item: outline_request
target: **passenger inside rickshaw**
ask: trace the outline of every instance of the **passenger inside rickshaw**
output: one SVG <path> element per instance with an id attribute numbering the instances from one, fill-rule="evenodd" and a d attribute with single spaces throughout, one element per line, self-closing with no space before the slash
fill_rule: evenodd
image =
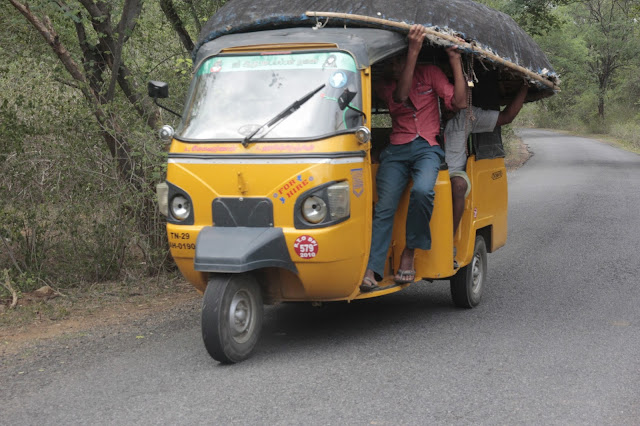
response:
<path id="1" fill-rule="evenodd" d="M 466 173 L 467 160 L 471 151 L 468 142 L 469 135 L 473 135 L 471 146 L 476 146 L 476 159 L 504 157 L 504 150 L 502 146 L 500 127 L 513 121 L 522 108 L 528 92 L 528 85 L 525 81 L 518 83 L 520 87 L 504 109 L 500 110 L 500 95 L 499 74 L 497 70 L 482 69 L 474 73 L 477 81 L 470 92 L 472 107 L 455 112 L 443 110 L 443 119 L 445 123 L 444 137 L 446 160 L 451 180 L 452 190 L 453 224 L 453 234 L 456 234 L 464 209 L 465 199 L 470 194 L 471 183 Z"/>
<path id="2" fill-rule="evenodd" d="M 372 115 L 371 130 L 372 134 L 371 161 L 375 164 L 379 163 L 379 158 L 380 154 L 389 143 L 392 130 L 392 121 L 390 116 L 388 107 L 383 100 L 378 97 L 374 91 L 372 91 Z M 448 62 L 448 56 L 443 48 L 429 45 L 424 45 L 420 53 L 418 60 L 418 65 L 435 65 L 442 69 L 451 82 L 452 80 L 452 75 L 450 66 Z M 395 56 L 402 55 L 406 52 L 401 52 L 396 55 L 378 63 L 372 66 L 372 88 L 376 87 L 379 82 L 390 77 L 393 60 Z"/>
<path id="3" fill-rule="evenodd" d="M 376 81 L 373 90 L 387 105 L 392 121 L 390 142 L 380 156 L 380 164 L 376 176 L 376 186 L 378 198 L 374 211 L 371 246 L 367 268 L 360 289 L 364 293 L 379 288 L 378 281 L 382 279 L 387 250 L 391 241 L 394 218 L 401 195 L 411 178 L 412 180 L 406 223 L 405 245 L 393 280 L 398 284 L 412 283 L 416 278 L 414 259 L 415 250 L 431 250 L 430 223 L 435 195 L 434 188 L 444 153 L 438 141 L 440 130 L 439 98 L 443 99 L 447 107 L 452 110 L 467 108 L 466 84 L 462 69 L 461 55 L 456 45 L 445 49 L 454 79 L 452 84 L 440 68 L 431 64 L 423 65 L 416 64 L 427 33 L 422 25 L 411 25 L 408 36 L 408 50 L 401 55 L 395 56 L 382 79 Z"/>

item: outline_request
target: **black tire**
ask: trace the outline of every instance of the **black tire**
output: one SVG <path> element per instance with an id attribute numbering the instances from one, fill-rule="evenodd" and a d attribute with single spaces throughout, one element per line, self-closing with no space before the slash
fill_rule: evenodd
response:
<path id="1" fill-rule="evenodd" d="M 486 245 L 482 236 L 477 236 L 475 242 L 473 257 L 470 263 L 458 271 L 450 280 L 450 286 L 453 303 L 458 307 L 465 308 L 472 308 L 476 306 L 480 303 L 487 270 L 487 252 Z"/>
<path id="2" fill-rule="evenodd" d="M 242 274 L 211 274 L 204 294 L 201 325 L 204 344 L 211 357 L 222 363 L 234 363 L 239 362 L 249 357 L 258 340 L 262 326 L 263 318 L 263 304 L 260 288 L 254 276 L 248 273 Z"/>

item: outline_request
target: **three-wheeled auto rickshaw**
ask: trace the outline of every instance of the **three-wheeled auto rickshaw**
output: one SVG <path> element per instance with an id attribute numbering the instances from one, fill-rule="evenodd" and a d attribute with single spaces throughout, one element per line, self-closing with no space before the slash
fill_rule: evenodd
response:
<path id="1" fill-rule="evenodd" d="M 381 77 L 385 61 L 406 49 L 406 25 L 398 27 L 392 22 L 376 23 L 353 14 L 331 19 L 331 13 L 297 13 L 294 2 L 261 3 L 260 20 L 250 0 L 229 1 L 206 26 L 194 56 L 193 77 L 178 130 L 164 129 L 170 143 L 166 181 L 157 186 L 161 210 L 166 215 L 170 252 L 183 275 L 204 297 L 202 308 L 202 335 L 209 355 L 221 362 L 238 362 L 249 356 L 258 340 L 263 320 L 263 303 L 351 301 L 391 294 L 411 284 L 396 284 L 393 279 L 403 249 L 409 189 L 405 189 L 396 217 L 384 277 L 378 290 L 364 293 L 359 290 L 368 261 L 375 201 L 376 152 L 389 142 L 390 124 L 384 109 L 372 95 L 372 84 Z M 432 249 L 416 251 L 415 266 L 417 280 L 449 280 L 454 305 L 470 309 L 479 303 L 487 271 L 487 255 L 505 244 L 507 237 L 507 175 L 502 154 L 477 157 L 479 143 L 471 144 L 466 172 L 472 184 L 459 230 L 453 235 L 451 185 L 447 165 L 442 163 L 435 189 L 435 205 L 431 221 Z M 476 66 L 504 67 L 478 54 L 479 48 L 435 30 L 421 55 L 421 61 L 445 65 L 443 47 L 456 42 L 466 49 L 466 59 L 476 56 Z M 531 96 L 545 97 L 556 88 L 529 76 L 535 87 Z M 150 95 L 156 98 L 167 96 L 165 84 L 150 81 Z M 458 1 L 425 3 L 425 7 L 446 8 Z M 521 79 L 523 74 L 512 70 L 505 80 Z M 401 10 L 399 4 L 385 6 L 390 10 Z M 458 248 L 455 267 L 452 247 Z M 416 17 L 412 22 L 429 23 Z M 376 10 L 367 11 L 375 19 Z"/>

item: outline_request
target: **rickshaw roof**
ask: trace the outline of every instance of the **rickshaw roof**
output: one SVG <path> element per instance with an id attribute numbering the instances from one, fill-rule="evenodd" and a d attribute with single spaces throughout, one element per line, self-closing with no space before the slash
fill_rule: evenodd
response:
<path id="1" fill-rule="evenodd" d="M 197 64 L 202 60 L 218 53 L 225 48 L 271 44 L 278 44 L 327 43 L 337 45 L 338 49 L 347 51 L 354 56 L 358 68 L 363 69 L 381 60 L 402 50 L 406 47 L 405 37 L 399 33 L 386 30 L 369 28 L 323 28 L 320 32 L 309 27 L 303 28 L 298 27 L 245 33 L 228 34 L 217 38 L 204 44 L 198 51 L 195 63 Z"/>
<path id="2" fill-rule="evenodd" d="M 335 43 L 342 49 L 350 51 L 356 58 L 359 67 L 365 67 L 394 54 L 406 46 L 406 30 L 386 23 L 421 24 L 447 37 L 455 36 L 463 38 L 471 46 L 478 47 L 479 51 L 469 51 L 483 63 L 507 71 L 501 78 L 503 90 L 511 93 L 514 80 L 533 77 L 538 83 L 534 100 L 555 94 L 559 80 L 545 54 L 530 36 L 508 15 L 470 0 L 271 0 L 267 2 L 255 0 L 228 0 L 203 27 L 193 55 L 195 64 L 227 47 L 276 43 L 320 42 Z M 441 49 L 453 42 L 431 39 L 432 46 Z M 340 17 L 323 17 L 322 12 L 344 14 Z M 369 21 L 355 19 L 355 15 L 373 18 Z M 319 12 L 317 17 L 308 15 L 309 10 Z M 491 55 L 481 55 L 480 51 L 488 52 Z"/>

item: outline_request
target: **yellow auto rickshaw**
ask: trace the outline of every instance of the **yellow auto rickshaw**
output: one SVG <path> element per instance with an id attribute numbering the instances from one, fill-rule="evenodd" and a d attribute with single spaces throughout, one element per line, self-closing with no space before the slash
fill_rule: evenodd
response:
<path id="1" fill-rule="evenodd" d="M 163 128 L 164 137 L 171 141 L 165 182 L 158 185 L 158 203 L 166 217 L 170 251 L 183 276 L 204 296 L 202 308 L 202 332 L 206 350 L 217 361 L 235 363 L 248 357 L 258 341 L 263 319 L 263 305 L 284 302 L 319 302 L 350 301 L 381 296 L 399 291 L 411 284 L 395 284 L 393 278 L 404 243 L 404 227 L 410 191 L 406 190 L 396 215 L 394 231 L 381 288 L 365 294 L 359 291 L 369 254 L 373 208 L 376 201 L 376 153 L 388 142 L 390 127 L 383 108 L 372 97 L 372 83 L 381 76 L 384 61 L 406 48 L 406 36 L 401 30 L 342 22 L 334 27 L 309 14 L 305 23 L 272 19 L 275 24 L 266 27 L 251 16 L 243 18 L 256 26 L 228 24 L 250 0 L 236 0 L 221 9 L 208 26 L 194 56 L 194 73 L 178 129 Z M 503 246 L 507 238 L 507 175 L 501 154 L 479 159 L 476 154 L 477 144 L 471 143 L 467 171 L 472 186 L 458 232 L 453 236 L 451 186 L 446 164 L 442 164 L 435 188 L 435 205 L 430 225 L 433 239 L 431 251 L 416 251 L 415 266 L 417 280 L 449 280 L 454 305 L 469 308 L 479 304 L 486 278 L 488 254 Z M 439 63 L 448 40 L 426 46 L 420 60 Z M 167 96 L 166 83 L 149 82 L 149 94 L 156 99 Z M 457 248 L 457 269 L 453 257 L 454 244 Z M 539 83 L 542 94 L 548 88 Z M 278 10 L 271 15 L 283 18 Z M 278 22 L 290 23 L 279 28 Z"/>

